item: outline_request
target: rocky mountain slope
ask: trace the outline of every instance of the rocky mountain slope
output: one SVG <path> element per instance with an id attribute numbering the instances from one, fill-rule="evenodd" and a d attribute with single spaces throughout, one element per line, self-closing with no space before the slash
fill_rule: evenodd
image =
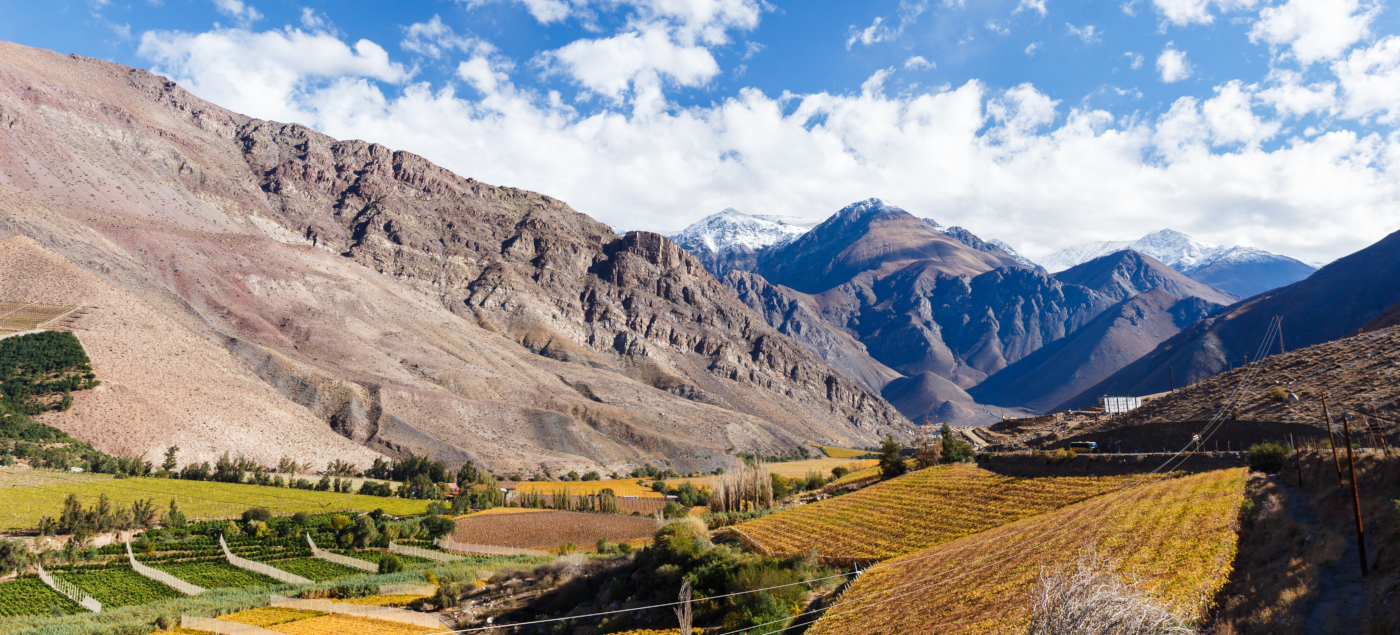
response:
<path id="1" fill-rule="evenodd" d="M 816 224 L 789 217 L 745 214 L 731 208 L 702 219 L 669 238 L 697 258 L 716 278 L 722 278 L 730 271 L 751 271 L 755 265 L 758 252 L 791 241 L 811 229 Z"/>
<path id="2" fill-rule="evenodd" d="M 1072 246 L 1039 260 L 1051 272 L 1056 273 L 1115 252 L 1133 250 L 1151 257 L 1194 280 L 1224 290 L 1242 298 L 1251 296 L 1304 279 L 1317 269 L 1300 261 L 1254 248 L 1240 246 L 1230 247 L 1207 244 L 1171 229 L 1164 229 L 1134 241 L 1104 241 Z"/>
<path id="3" fill-rule="evenodd" d="M 1231 304 L 1241 299 L 1235 295 L 1192 280 L 1170 268 L 1158 260 L 1133 250 L 1125 250 L 1109 254 L 1054 274 L 1056 280 L 1089 288 L 1116 301 L 1124 300 L 1153 289 L 1160 289 L 1177 298 L 1195 297 L 1210 303 L 1221 305 Z"/>
<path id="4" fill-rule="evenodd" d="M 1335 340 L 1353 333 L 1400 302 L 1400 231 L 1358 252 L 1334 261 L 1303 281 L 1241 301 L 1189 327 L 1094 387 L 1063 403 L 1060 407 L 1075 407 L 1090 404 L 1101 394 L 1138 395 L 1160 392 L 1169 388 L 1169 369 L 1174 371 L 1178 386 L 1201 381 L 1241 364 L 1245 355 L 1254 353 L 1268 330 L 1269 321 L 1275 316 L 1282 316 L 1284 343 L 1289 348 L 1305 347 Z"/>
<path id="5" fill-rule="evenodd" d="M 669 462 L 679 470 L 723 466 L 733 451 L 783 452 L 805 442 L 867 445 L 885 433 L 905 434 L 909 425 L 888 403 L 774 329 L 706 271 L 700 262 L 664 237 L 637 231 L 624 236 L 547 196 L 464 179 L 411 154 L 363 142 L 334 140 L 302 126 L 253 120 L 197 99 L 161 77 L 104 62 L 0 43 L 0 235 L 23 234 L 171 321 L 172 343 L 154 342 L 156 357 L 186 359 L 185 339 L 214 343 L 236 383 L 258 382 L 276 389 L 211 396 L 249 402 L 231 413 L 300 408 L 322 424 L 305 438 L 331 449 L 344 438 L 384 453 L 418 452 L 455 462 L 471 458 L 501 470 L 620 469 L 645 462 Z M 130 439 L 154 439 L 164 430 L 193 425 L 231 451 L 262 457 L 281 451 L 229 421 L 191 409 L 124 421 Z M 79 435 L 100 425 L 100 414 L 79 404 L 55 424 Z M 146 387 L 172 403 L 194 400 L 201 385 L 173 381 Z M 139 409 L 151 392 L 109 396 L 108 410 Z M 102 446 L 116 441 L 93 437 L 99 448 L 155 454 L 164 445 Z M 123 364 L 115 352 L 93 347 L 94 366 Z M 18 300 L 38 292 L 32 279 L 3 290 Z M 138 359 L 130 373 L 158 373 Z"/>

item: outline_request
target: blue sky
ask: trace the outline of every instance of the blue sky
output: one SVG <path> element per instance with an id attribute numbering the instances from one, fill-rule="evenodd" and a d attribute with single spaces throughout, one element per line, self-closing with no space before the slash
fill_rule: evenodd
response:
<path id="1" fill-rule="evenodd" d="M 1031 257 L 1086 240 L 1131 239 L 1168 226 L 1218 244 L 1247 244 L 1313 261 L 1331 260 L 1400 228 L 1400 36 L 1400 18 L 1387 3 L 1358 0 L 904 0 L 869 2 L 726 0 L 477 0 L 398 2 L 259 0 L 75 0 L 36 4 L 5 0 L 0 39 L 152 69 L 219 105 L 257 117 L 305 123 L 339 138 L 360 138 L 421 154 L 467 177 L 542 191 L 615 226 L 671 232 L 724 207 L 818 219 L 853 201 L 876 195 L 917 214 L 1010 242 Z"/>

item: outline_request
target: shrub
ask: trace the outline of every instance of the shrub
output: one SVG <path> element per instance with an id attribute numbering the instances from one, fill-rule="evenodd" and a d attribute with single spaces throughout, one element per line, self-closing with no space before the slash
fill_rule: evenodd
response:
<path id="1" fill-rule="evenodd" d="M 1025 635 L 1077 635 L 1085 633 L 1111 633 L 1115 635 L 1188 635 L 1197 632 L 1135 585 L 1125 584 L 1113 571 L 1115 563 L 1102 561 L 1093 549 L 1089 548 L 1082 552 L 1075 566 L 1052 572 L 1043 572 L 1032 595 L 1032 618 Z"/>
<path id="2" fill-rule="evenodd" d="M 845 467 L 836 467 L 831 470 L 833 478 L 838 479 L 843 477 L 850 473 L 849 469 Z"/>
<path id="3" fill-rule="evenodd" d="M 1287 389 L 1280 385 L 1272 386 L 1267 393 L 1267 397 L 1275 401 L 1281 402 L 1286 401 L 1289 393 Z"/>
<path id="4" fill-rule="evenodd" d="M 404 567 L 402 562 L 395 554 L 388 554 L 381 558 L 379 562 L 379 568 L 378 572 L 382 574 L 401 572 Z"/>
<path id="5" fill-rule="evenodd" d="M 1247 456 L 1250 468 L 1256 471 L 1267 473 L 1277 473 L 1283 468 L 1287 457 L 1292 453 L 1289 447 L 1275 443 L 1263 443 L 1250 446 L 1247 451 Z"/>
<path id="6" fill-rule="evenodd" d="M 242 513 L 241 519 L 244 524 L 248 523 L 252 521 L 259 521 L 266 524 L 272 517 L 270 510 L 265 507 L 252 507 Z"/>

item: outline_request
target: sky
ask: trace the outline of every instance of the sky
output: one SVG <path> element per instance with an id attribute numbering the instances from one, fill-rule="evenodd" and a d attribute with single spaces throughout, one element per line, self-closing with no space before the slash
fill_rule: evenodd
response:
<path id="1" fill-rule="evenodd" d="M 875 196 L 923 217 L 1006 241 L 1031 259 L 1088 240 L 1130 240 L 1167 227 L 1211 243 L 1254 246 L 1312 262 L 1326 262 L 1369 245 L 1400 226 L 1400 15 L 1381 0 L 896 0 L 858 2 L 751 0 L 52 0 L 42 3 L 0 0 L 0 39 L 151 69 L 211 102 L 254 117 L 305 124 L 334 137 L 362 139 L 419 154 L 468 178 L 546 193 L 616 228 L 671 233 L 724 208 L 818 220 L 853 202 Z"/>

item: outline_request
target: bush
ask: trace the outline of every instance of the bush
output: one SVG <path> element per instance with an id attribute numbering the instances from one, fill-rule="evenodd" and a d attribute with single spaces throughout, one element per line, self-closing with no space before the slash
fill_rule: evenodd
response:
<path id="1" fill-rule="evenodd" d="M 1267 397 L 1275 401 L 1281 402 L 1286 401 L 1289 393 L 1287 389 L 1280 385 L 1275 385 L 1267 392 Z"/>
<path id="2" fill-rule="evenodd" d="M 271 520 L 272 515 L 269 509 L 265 507 L 252 507 L 242 513 L 241 521 L 246 524 L 252 521 L 257 521 L 265 523 Z"/>
<path id="3" fill-rule="evenodd" d="M 845 476 L 850 473 L 849 469 L 845 467 L 836 467 L 831 470 L 834 479 L 839 479 Z"/>
<path id="4" fill-rule="evenodd" d="M 1247 456 L 1250 468 L 1256 471 L 1267 473 L 1277 473 L 1284 467 L 1286 459 L 1291 453 L 1290 447 L 1275 443 L 1263 443 L 1250 446 L 1247 451 Z"/>
<path id="5" fill-rule="evenodd" d="M 401 560 L 395 554 L 389 554 L 384 556 L 380 559 L 378 572 L 382 574 L 394 573 L 402 571 L 404 566 Z"/>

